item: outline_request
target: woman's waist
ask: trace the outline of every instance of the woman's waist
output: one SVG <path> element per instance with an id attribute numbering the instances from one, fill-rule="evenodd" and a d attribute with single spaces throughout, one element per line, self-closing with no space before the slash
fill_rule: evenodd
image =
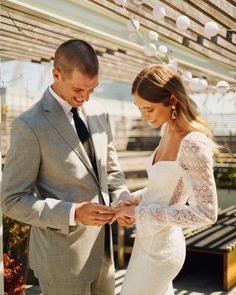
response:
<path id="1" fill-rule="evenodd" d="M 157 237 L 158 239 L 162 238 L 164 239 L 172 237 L 172 236 L 175 237 L 175 235 L 183 236 L 183 232 L 182 227 L 181 227 L 178 225 L 168 225 L 162 224 L 164 225 L 158 224 L 154 226 L 152 225 L 150 230 L 149 232 L 149 236 L 153 238 Z M 137 237 L 145 238 L 148 235 L 143 235 L 143 233 L 139 233 L 138 229 L 137 231 Z"/>
<path id="2" fill-rule="evenodd" d="M 185 248 L 185 239 L 183 233 L 182 228 L 178 226 L 160 226 L 158 229 L 148 236 L 144 236 L 140 235 L 140 237 L 138 231 L 137 233 L 136 239 L 137 241 L 136 242 L 142 250 L 142 251 L 146 252 L 150 254 L 159 254 L 163 255 L 165 253 L 173 252 L 173 253 L 184 250 Z"/>

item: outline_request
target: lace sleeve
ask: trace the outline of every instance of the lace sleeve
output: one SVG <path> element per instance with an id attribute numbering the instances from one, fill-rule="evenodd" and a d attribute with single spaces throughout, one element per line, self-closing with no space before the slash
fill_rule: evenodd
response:
<path id="1" fill-rule="evenodd" d="M 165 208 L 155 204 L 151 204 L 147 206 L 138 206 L 136 209 L 136 224 L 143 232 L 147 232 L 148 228 L 161 224 L 174 224 L 184 226 L 188 226 L 192 225 L 196 226 L 214 223 L 217 218 L 217 198 L 215 182 L 213 172 L 212 143 L 205 135 L 199 132 L 192 132 L 184 138 L 181 144 L 177 159 L 182 171 L 183 188 L 181 193 L 187 195 L 183 197 L 186 200 L 186 204 L 182 204 L 176 200 L 176 202 Z"/>

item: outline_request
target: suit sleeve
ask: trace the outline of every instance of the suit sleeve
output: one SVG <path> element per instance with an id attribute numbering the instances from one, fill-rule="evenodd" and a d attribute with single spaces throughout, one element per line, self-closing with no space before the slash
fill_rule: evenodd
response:
<path id="1" fill-rule="evenodd" d="M 108 190 L 112 200 L 117 200 L 119 201 L 124 200 L 130 197 L 130 193 L 128 189 L 127 188 L 124 175 L 122 171 L 118 160 L 118 156 L 114 146 L 113 141 L 109 117 L 107 114 L 108 132 L 108 137 L 107 158 L 107 172 Z"/>
<path id="2" fill-rule="evenodd" d="M 13 123 L 12 128 L 10 148 L 8 152 L 2 178 L 2 212 L 9 217 L 25 223 L 43 228 L 52 228 L 63 234 L 68 234 L 69 232 L 70 211 L 72 207 L 73 203 L 50 198 L 42 199 L 38 197 L 34 194 L 36 184 L 40 169 L 41 154 L 40 151 L 40 145 L 33 131 L 23 120 L 18 118 Z"/>

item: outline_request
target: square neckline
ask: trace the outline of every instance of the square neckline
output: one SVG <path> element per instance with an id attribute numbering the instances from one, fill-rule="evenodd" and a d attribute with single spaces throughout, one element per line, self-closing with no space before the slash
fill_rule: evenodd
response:
<path id="1" fill-rule="evenodd" d="M 199 131 L 192 131 L 187 134 L 181 139 L 179 147 L 176 158 L 175 160 L 158 160 L 157 162 L 153 163 L 153 161 L 155 157 L 157 151 L 159 147 L 159 143 L 158 145 L 154 151 L 151 157 L 152 157 L 151 166 L 152 167 L 153 167 L 157 164 L 162 162 L 163 163 L 176 163 L 178 160 L 179 153 L 181 149 L 183 142 L 188 136 L 194 133 L 200 133 L 205 135 L 205 134 Z M 166 123 L 165 126 L 162 126 L 162 130 L 161 131 L 163 132 L 161 136 L 161 138 L 164 132 L 164 130 L 166 126 Z"/>

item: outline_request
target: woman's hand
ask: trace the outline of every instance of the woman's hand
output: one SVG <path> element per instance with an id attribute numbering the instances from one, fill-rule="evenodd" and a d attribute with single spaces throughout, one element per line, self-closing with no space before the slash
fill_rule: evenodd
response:
<path id="1" fill-rule="evenodd" d="M 130 218 L 131 220 L 135 220 L 135 209 L 136 205 L 124 205 L 126 204 L 124 203 L 128 201 L 125 201 L 124 202 L 117 207 L 116 208 L 116 212 L 112 219 L 109 223 L 110 224 L 112 224 L 115 220 L 119 218 L 120 219 L 125 219 Z"/>
<path id="2" fill-rule="evenodd" d="M 133 205 L 138 206 L 141 200 L 141 196 L 132 196 L 132 193 L 130 198 L 123 201 L 122 204 L 126 205 L 127 206 Z"/>

